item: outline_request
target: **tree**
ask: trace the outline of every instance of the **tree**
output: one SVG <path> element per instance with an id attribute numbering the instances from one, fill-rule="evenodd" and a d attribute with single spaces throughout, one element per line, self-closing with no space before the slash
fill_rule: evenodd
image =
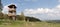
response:
<path id="1" fill-rule="evenodd" d="M 3 18 L 6 19 L 8 19 L 8 15 L 7 14 L 3 14 Z"/>
<path id="2" fill-rule="evenodd" d="M 2 10 L 2 5 L 1 0 L 0 1 L 0 19 L 3 19 L 3 13 L 1 12 Z"/>
<path id="3" fill-rule="evenodd" d="M 0 1 L 0 12 L 1 12 L 3 7 L 1 1 L 1 0 Z"/>
<path id="4" fill-rule="evenodd" d="M 0 17 L 1 21 L 3 18 L 3 14 L 4 13 L 0 12 Z"/>
<path id="5" fill-rule="evenodd" d="M 21 12 L 20 18 L 25 21 L 25 17 L 23 12 Z"/>

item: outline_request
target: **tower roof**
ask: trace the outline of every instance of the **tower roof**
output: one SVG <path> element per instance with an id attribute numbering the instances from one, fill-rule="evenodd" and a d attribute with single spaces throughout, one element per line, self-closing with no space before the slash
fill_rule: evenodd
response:
<path id="1" fill-rule="evenodd" d="M 12 4 L 7 7 L 11 8 L 18 8 L 13 4 Z"/>

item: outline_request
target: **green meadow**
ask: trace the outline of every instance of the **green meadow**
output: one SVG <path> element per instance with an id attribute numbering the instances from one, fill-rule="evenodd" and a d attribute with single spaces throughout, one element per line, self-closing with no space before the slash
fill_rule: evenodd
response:
<path id="1" fill-rule="evenodd" d="M 53 23 L 41 22 L 30 22 L 18 21 L 0 21 L 0 27 L 60 27 L 60 23 Z"/>

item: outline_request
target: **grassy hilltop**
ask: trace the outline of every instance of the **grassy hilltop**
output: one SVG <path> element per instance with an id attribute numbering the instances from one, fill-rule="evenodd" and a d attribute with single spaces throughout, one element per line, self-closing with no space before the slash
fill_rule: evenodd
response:
<path id="1" fill-rule="evenodd" d="M 10 20 L 8 19 L 8 16 L 6 14 L 2 16 L 2 13 L 0 13 L 1 15 L 0 15 L 0 27 L 60 27 L 60 23 L 53 23 L 57 21 L 48 21 L 47 23 L 46 21 L 45 22 L 38 19 L 34 17 L 28 17 L 28 16 L 25 17 L 25 16 L 18 15 L 16 16 L 17 20 L 16 21 Z M 24 18 L 25 18 L 25 20 L 27 20 L 27 21 L 23 21 Z M 51 22 L 53 22 L 52 24 Z M 29 20 L 29 21 L 28 20 Z M 58 22 L 59 22 L 59 21 Z M 49 22 L 49 23 L 48 23 Z"/>
<path id="2" fill-rule="evenodd" d="M 0 21 L 0 27 L 60 27 L 60 24 L 58 23 L 53 23 L 41 22 L 30 22 L 18 21 Z"/>

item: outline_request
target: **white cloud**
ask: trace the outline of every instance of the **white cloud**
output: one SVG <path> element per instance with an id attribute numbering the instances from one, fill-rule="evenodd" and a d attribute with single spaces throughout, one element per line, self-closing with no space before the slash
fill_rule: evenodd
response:
<path id="1" fill-rule="evenodd" d="M 56 9 L 52 8 L 54 9 L 44 8 L 39 8 L 35 9 L 28 9 L 24 10 L 25 14 L 59 14 L 60 12 L 60 10 L 58 9 Z"/>
<path id="2" fill-rule="evenodd" d="M 55 11 L 53 9 L 45 8 L 38 8 L 36 9 L 27 9 L 23 11 L 26 12 L 28 14 L 40 14 L 49 13 L 50 11 L 50 13 Z"/>
<path id="3" fill-rule="evenodd" d="M 43 8 L 31 9 L 25 9 L 24 12 L 26 16 L 33 16 L 41 18 L 40 17 L 42 18 L 40 19 L 50 19 L 48 20 L 55 19 L 53 20 L 58 19 L 60 19 L 60 5 L 58 5 L 54 8 L 49 9 L 51 8 Z"/>
<path id="4" fill-rule="evenodd" d="M 60 4 L 55 7 L 58 9 L 60 9 Z"/>
<path id="5" fill-rule="evenodd" d="M 8 14 L 8 7 L 6 6 L 5 5 L 2 11 L 2 13 L 7 14 Z"/>
<path id="6" fill-rule="evenodd" d="M 60 2 L 60 0 L 56 0 L 59 2 Z"/>
<path id="7" fill-rule="evenodd" d="M 26 9 L 24 10 L 25 14 L 41 14 L 48 13 L 49 9 L 38 8 L 36 9 Z"/>

